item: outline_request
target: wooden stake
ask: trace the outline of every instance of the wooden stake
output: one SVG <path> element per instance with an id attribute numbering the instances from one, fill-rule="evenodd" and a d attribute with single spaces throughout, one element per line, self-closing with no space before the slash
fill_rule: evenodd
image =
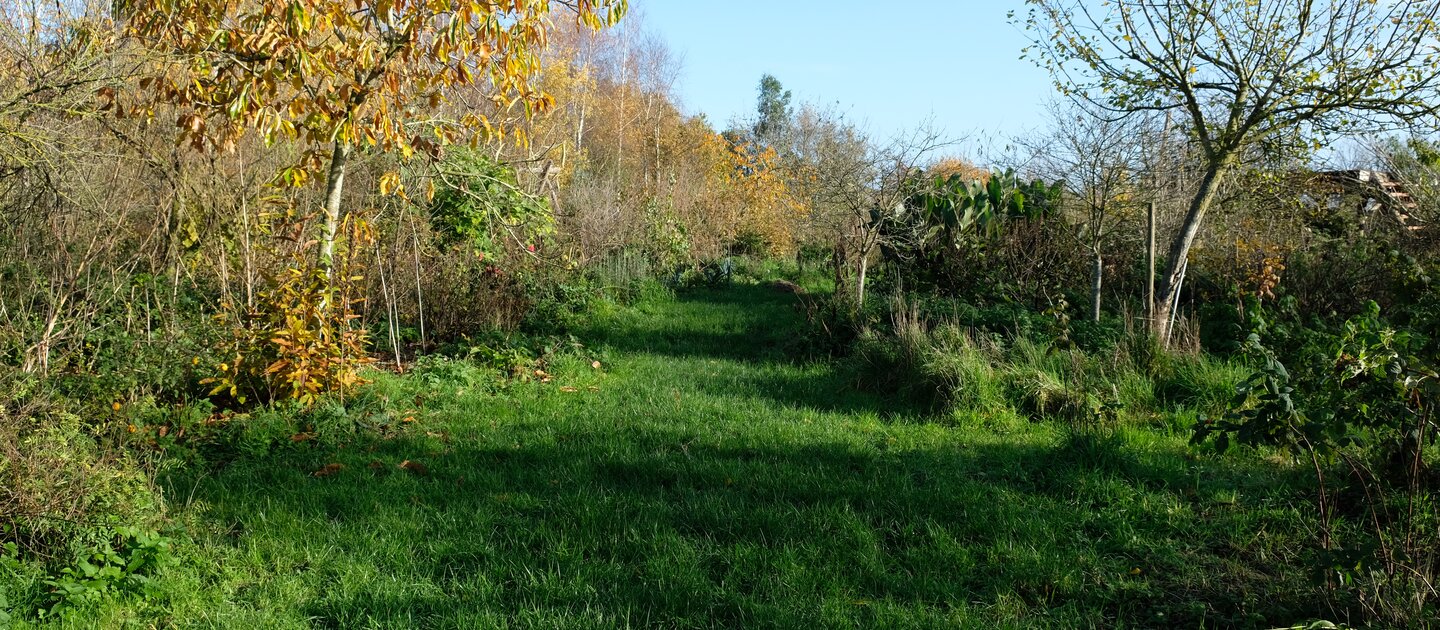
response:
<path id="1" fill-rule="evenodd" d="M 1156 221 L 1155 202 L 1149 202 L 1147 209 L 1147 232 L 1146 236 L 1147 276 L 1146 309 L 1147 319 L 1153 323 L 1155 316 L 1155 281 L 1156 259 Z"/>

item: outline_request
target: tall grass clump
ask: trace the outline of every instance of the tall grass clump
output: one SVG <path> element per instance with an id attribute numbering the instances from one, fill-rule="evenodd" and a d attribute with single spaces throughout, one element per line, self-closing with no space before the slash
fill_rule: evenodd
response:
<path id="1" fill-rule="evenodd" d="M 627 249 L 615 252 L 592 264 L 589 268 L 593 281 L 604 296 L 621 303 L 630 303 L 639 298 L 650 285 L 658 284 L 655 280 L 656 276 L 649 259 L 644 253 Z"/>
<path id="2" fill-rule="evenodd" d="M 1114 334 L 1112 341 L 1086 349 L 1058 338 L 1003 335 L 960 325 L 948 319 L 930 320 L 916 303 L 898 297 L 891 301 L 888 326 L 864 329 L 851 354 L 858 386 L 868 390 L 895 395 L 936 413 L 979 418 L 1003 414 L 1039 421 L 1055 420 L 1072 424 L 1151 420 L 1159 414 L 1187 411 L 1197 415 L 1219 413 L 1233 396 L 1234 386 L 1249 374 L 1240 363 L 1195 352 L 1166 351 L 1143 328 L 1128 326 Z"/>

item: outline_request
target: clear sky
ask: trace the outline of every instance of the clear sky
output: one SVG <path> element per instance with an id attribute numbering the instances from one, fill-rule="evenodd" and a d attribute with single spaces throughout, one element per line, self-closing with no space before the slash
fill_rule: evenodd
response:
<path id="1" fill-rule="evenodd" d="M 735 116 L 748 116 L 754 112 L 758 81 L 765 72 L 775 75 L 794 95 L 793 100 L 833 105 L 877 136 L 886 137 L 910 128 L 933 114 L 935 124 L 955 138 L 1013 134 L 1042 125 L 1043 104 L 1054 92 L 1048 74 L 1019 57 L 1027 42 L 1025 34 L 1006 20 L 1008 11 L 1024 12 L 1022 0 L 630 0 L 649 30 L 660 36 L 683 61 L 683 72 L 677 91 L 688 113 L 704 113 L 721 128 Z"/>

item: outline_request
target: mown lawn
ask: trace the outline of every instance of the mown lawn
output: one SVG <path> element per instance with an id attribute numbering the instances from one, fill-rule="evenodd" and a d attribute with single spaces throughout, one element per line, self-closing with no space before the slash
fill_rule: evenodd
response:
<path id="1" fill-rule="evenodd" d="M 358 434 L 341 446 L 300 445 L 276 457 L 241 459 L 204 474 L 175 474 L 163 480 L 178 521 L 195 541 L 180 550 L 185 563 L 167 576 L 168 597 L 141 610 L 108 608 L 102 625 L 130 618 L 161 625 L 268 628 L 664 628 L 1209 627 L 1286 625 L 1325 613 L 1296 554 L 1307 553 L 1306 495 L 1287 466 L 1255 456 L 1217 460 L 1191 452 L 1183 428 L 1129 427 L 1109 435 L 1076 434 L 1059 425 L 1009 419 L 983 423 L 928 416 L 880 396 L 859 392 L 844 371 L 827 362 L 794 362 L 787 353 L 802 329 L 790 295 L 743 286 L 648 300 L 600 316 L 578 337 L 586 349 L 551 366 L 552 382 L 520 384 L 495 394 L 450 373 L 382 378 L 371 394 L 415 405 L 414 421 L 389 434 Z M 327 477 L 312 474 L 331 463 L 344 466 Z"/>

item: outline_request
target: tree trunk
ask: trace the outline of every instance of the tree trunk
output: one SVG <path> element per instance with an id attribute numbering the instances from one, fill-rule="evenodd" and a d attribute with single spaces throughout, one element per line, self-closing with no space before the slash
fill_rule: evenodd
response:
<path id="1" fill-rule="evenodd" d="M 1093 251 L 1091 299 L 1091 316 L 1092 320 L 1098 323 L 1101 319 L 1104 260 L 1100 251 L 1097 249 Z"/>
<path id="2" fill-rule="evenodd" d="M 319 262 L 328 275 L 332 267 L 336 236 L 339 229 L 341 218 L 341 202 L 346 170 L 352 147 L 337 140 L 333 153 L 327 181 L 326 198 L 324 209 L 325 221 L 320 245 Z"/>
<path id="3" fill-rule="evenodd" d="M 856 311 L 863 309 L 865 298 L 866 282 L 868 267 L 868 255 L 862 254 L 859 260 L 859 269 L 857 285 Z"/>
<path id="4" fill-rule="evenodd" d="M 1178 233 L 1172 242 L 1168 255 L 1166 270 L 1156 301 L 1152 325 L 1157 338 L 1164 343 L 1168 338 L 1172 310 L 1177 307 L 1179 291 L 1182 285 L 1189 252 L 1198 234 L 1201 223 L 1209 207 L 1216 197 L 1224 178 L 1232 167 L 1234 158 L 1232 153 L 1227 153 L 1210 160 L 1203 178 Z"/>

